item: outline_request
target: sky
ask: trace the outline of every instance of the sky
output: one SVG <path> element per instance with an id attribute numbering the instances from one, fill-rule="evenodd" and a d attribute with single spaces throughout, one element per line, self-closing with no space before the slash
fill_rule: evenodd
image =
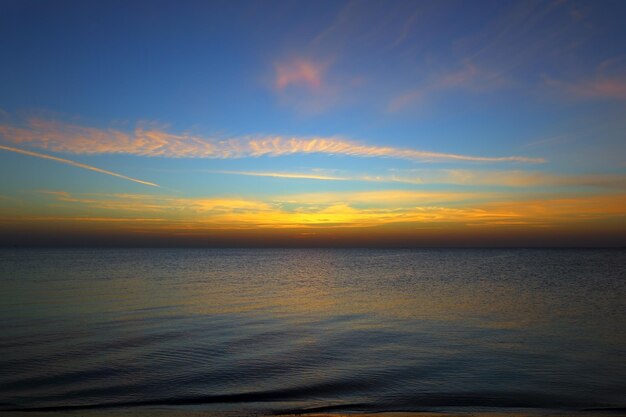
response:
<path id="1" fill-rule="evenodd" d="M 160 1 L 0 1 L 0 245 L 141 246 L 626 246 L 626 33 L 624 1 Z"/>

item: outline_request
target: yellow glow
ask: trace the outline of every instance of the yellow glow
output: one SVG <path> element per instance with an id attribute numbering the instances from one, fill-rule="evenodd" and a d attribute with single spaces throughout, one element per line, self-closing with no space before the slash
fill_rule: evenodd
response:
<path id="1" fill-rule="evenodd" d="M 479 226 L 483 228 L 520 227 L 545 228 L 571 225 L 592 224 L 623 220 L 623 209 L 626 205 L 626 194 L 608 194 L 582 197 L 576 196 L 553 198 L 520 200 L 509 194 L 491 195 L 488 203 L 478 196 L 468 193 L 420 193 L 401 191 L 390 191 L 332 194 L 306 194 L 276 197 L 265 201 L 235 198 L 180 198 L 154 195 L 132 194 L 76 194 L 60 191 L 44 191 L 39 194 L 48 202 L 41 207 L 42 213 L 23 213 L 4 220 L 16 222 L 57 222 L 61 220 L 87 222 L 114 222 L 145 231 L 208 230 L 256 230 L 305 228 L 324 229 L 347 229 L 400 225 L 407 230 L 428 228 L 452 231 Z M 60 211 L 68 215 L 44 215 L 48 207 L 59 207 Z"/>

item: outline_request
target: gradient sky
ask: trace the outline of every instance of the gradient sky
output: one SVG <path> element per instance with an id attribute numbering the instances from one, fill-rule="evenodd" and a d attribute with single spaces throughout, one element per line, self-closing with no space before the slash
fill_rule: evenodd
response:
<path id="1" fill-rule="evenodd" d="M 0 27 L 0 244 L 225 245 L 534 246 L 625 246 L 626 240 L 626 3 L 622 1 L 197 1 L 1 1 Z"/>

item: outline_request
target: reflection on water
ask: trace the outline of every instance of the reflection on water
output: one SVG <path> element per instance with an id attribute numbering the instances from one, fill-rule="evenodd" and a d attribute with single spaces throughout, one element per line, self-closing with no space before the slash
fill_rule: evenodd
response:
<path id="1" fill-rule="evenodd" d="M 504 409 L 510 407 L 574 409 L 626 407 L 626 363 L 624 359 L 626 336 L 626 251 L 611 250 L 255 250 L 150 250 L 5 250 L 0 252 L 0 409 L 61 409 L 161 405 L 250 410 L 399 410 Z"/>

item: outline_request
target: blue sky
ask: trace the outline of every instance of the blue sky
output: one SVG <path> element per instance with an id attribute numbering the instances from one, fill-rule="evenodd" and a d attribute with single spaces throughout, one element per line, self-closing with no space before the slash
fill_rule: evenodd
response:
<path id="1" fill-rule="evenodd" d="M 411 227 L 474 229 L 520 228 L 583 230 L 599 223 L 607 230 L 624 221 L 626 101 L 626 3 L 619 1 L 408 1 L 367 1 L 81 2 L 4 1 L 0 22 L 1 52 L 5 64 L 0 67 L 0 211 L 5 223 L 38 229 L 40 222 L 125 222 L 125 234 L 136 219 L 160 219 L 141 232 L 193 230 L 274 229 L 381 227 L 407 223 Z M 127 195 L 130 210 L 112 209 L 109 199 Z M 514 207 L 543 200 L 543 210 L 516 212 Z M 360 192 L 386 196 L 385 212 L 372 212 L 378 197 Z M 220 206 L 196 207 L 197 201 L 223 201 Z M 175 209 L 182 199 L 195 208 L 189 212 Z M 466 211 L 467 220 L 445 211 L 453 208 Z M 494 214 L 476 224 L 476 210 Z M 420 218 L 416 213 L 439 211 L 434 217 Z M 564 210 L 562 201 L 580 201 Z M 277 221 L 264 223 L 261 211 Z M 600 200 L 607 212 L 596 212 Z"/>

